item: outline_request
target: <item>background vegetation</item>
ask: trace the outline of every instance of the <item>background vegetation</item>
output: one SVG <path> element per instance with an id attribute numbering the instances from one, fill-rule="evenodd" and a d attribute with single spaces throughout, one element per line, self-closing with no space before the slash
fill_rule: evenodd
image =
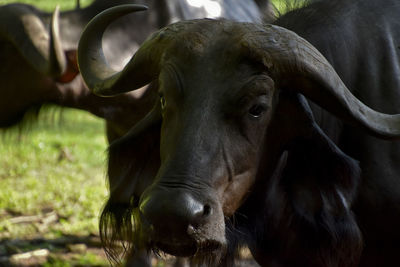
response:
<path id="1" fill-rule="evenodd" d="M 103 122 L 88 113 L 66 109 L 62 110 L 53 108 L 42 114 L 37 122 L 28 129 L 21 132 L 16 129 L 1 134 L 0 145 L 0 267 L 2 257 L 11 253 L 15 254 L 42 249 L 47 249 L 46 254 L 49 266 L 67 266 L 85 263 L 84 265 L 107 265 L 100 249 L 91 252 L 88 248 L 95 243 L 95 247 L 99 247 L 97 232 L 98 216 L 107 194 L 106 186 L 104 180 L 105 155 L 106 143 L 104 135 Z M 71 244 L 78 245 L 79 250 L 74 252 L 75 248 Z M 31 240 L 37 240 L 36 245 L 32 244 Z M 34 257 L 30 257 L 29 261 L 35 261 Z M 70 254 L 65 257 L 66 250 Z"/>
<path id="2" fill-rule="evenodd" d="M 0 0 L 0 5 L 2 5 L 17 2 L 29 4 L 34 5 L 40 8 L 41 9 L 48 11 L 53 11 L 56 6 L 59 5 L 62 10 L 72 9 L 76 7 L 76 2 L 77 4 L 78 0 Z M 94 0 L 80 0 L 80 3 L 82 7 L 86 6 L 92 2 Z"/>
<path id="3" fill-rule="evenodd" d="M 105 179 L 105 155 L 106 144 L 103 121 L 85 112 L 68 109 L 50 108 L 40 114 L 38 121 L 22 130 L 16 128 L 0 133 L 0 266 L 68 266 L 109 266 L 102 251 L 98 237 L 98 216 L 107 194 Z M 0 0 L 0 5 L 16 2 L 22 2 L 35 5 L 43 10 L 52 11 L 58 3 L 62 10 L 76 8 L 76 0 L 26 0 L 22 1 Z M 92 0 L 81 0 L 81 6 L 87 6 Z"/>

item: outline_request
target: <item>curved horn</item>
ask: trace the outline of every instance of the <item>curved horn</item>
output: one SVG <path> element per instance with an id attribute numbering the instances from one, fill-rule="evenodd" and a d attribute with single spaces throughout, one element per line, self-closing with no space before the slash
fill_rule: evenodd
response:
<path id="1" fill-rule="evenodd" d="M 59 30 L 59 6 L 57 5 L 56 9 L 52 15 L 50 27 L 50 35 L 49 58 L 49 69 L 48 71 L 49 75 L 56 77 L 63 73 L 66 69 L 67 63 L 66 65 L 66 60 L 64 51 L 62 48 L 60 35 Z"/>
<path id="2" fill-rule="evenodd" d="M 159 74 L 159 63 L 162 49 L 154 49 L 154 43 L 161 41 L 161 34 L 155 34 L 144 42 L 122 71 L 118 72 L 109 67 L 103 53 L 102 46 L 102 37 L 109 24 L 118 18 L 132 12 L 147 10 L 147 7 L 142 5 L 122 5 L 105 10 L 90 21 L 83 32 L 78 47 L 78 62 L 81 74 L 84 80 L 93 93 L 102 96 L 110 96 L 140 88 L 153 80 Z"/>
<path id="3" fill-rule="evenodd" d="M 0 37 L 3 36 L 15 46 L 29 63 L 40 73 L 54 77 L 60 76 L 66 67 L 64 52 L 61 47 L 61 43 L 59 35 L 58 23 L 59 11 L 58 6 L 55 10 L 52 16 L 50 28 L 50 34 L 48 34 L 42 22 L 29 6 L 16 4 L 4 6 L 0 8 Z"/>
<path id="4" fill-rule="evenodd" d="M 337 116 L 362 127 L 375 136 L 386 139 L 391 139 L 400 138 L 400 114 L 391 115 L 378 112 L 370 108 L 357 99 L 348 89 L 330 64 L 318 50 L 305 40 L 293 32 L 277 26 L 271 25 L 265 26 L 250 30 L 252 35 L 244 38 L 245 44 L 254 56 L 262 59 L 264 65 L 268 67 L 276 82 L 280 82 L 280 86 L 295 89 L 319 105 Z"/>

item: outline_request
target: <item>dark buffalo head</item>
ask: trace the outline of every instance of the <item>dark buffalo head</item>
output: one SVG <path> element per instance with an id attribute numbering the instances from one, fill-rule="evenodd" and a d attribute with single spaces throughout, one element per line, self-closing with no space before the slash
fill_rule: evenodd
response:
<path id="1" fill-rule="evenodd" d="M 111 96 L 133 90 L 149 83 L 153 84 L 160 96 L 151 112 L 138 123 L 122 138 L 111 144 L 109 152 L 109 174 L 110 196 L 101 218 L 102 237 L 112 254 L 116 252 L 113 243 L 119 240 L 128 241 L 134 249 L 151 248 L 179 256 L 194 256 L 203 259 L 218 259 L 230 246 L 236 233 L 233 227 L 242 207 L 253 200 L 260 205 L 259 209 L 253 206 L 254 216 L 264 217 L 269 195 L 286 199 L 275 208 L 274 219 L 279 224 L 279 216 L 286 212 L 286 204 L 296 215 L 300 224 L 318 224 L 317 214 L 323 214 L 322 220 L 334 228 L 340 228 L 341 222 L 334 219 L 339 217 L 354 227 L 339 230 L 351 241 L 359 244 L 360 238 L 357 226 L 350 210 L 357 186 L 358 170 L 357 163 L 342 152 L 319 128 L 303 95 L 334 114 L 380 137 L 391 138 L 399 135 L 400 121 L 398 116 L 382 114 L 368 108 L 352 95 L 326 60 L 313 46 L 292 32 L 276 26 L 208 19 L 178 22 L 156 32 L 144 43 L 121 72 L 116 72 L 109 68 L 102 54 L 101 42 L 102 34 L 112 20 L 130 12 L 145 9 L 140 6 L 121 6 L 109 10 L 95 18 L 87 27 L 80 42 L 78 56 L 81 72 L 89 88 L 98 95 Z M 323 236 L 323 232 L 316 231 L 316 239 Z M 257 258 L 257 248 L 252 251 Z M 287 226 L 275 226 L 282 230 Z"/>

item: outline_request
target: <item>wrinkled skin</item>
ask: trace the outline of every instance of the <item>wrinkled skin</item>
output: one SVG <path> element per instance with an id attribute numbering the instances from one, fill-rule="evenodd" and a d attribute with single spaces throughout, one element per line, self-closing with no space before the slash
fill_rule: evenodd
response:
<path id="1" fill-rule="evenodd" d="M 368 109 L 354 98 L 354 94 L 375 109 L 391 113 L 398 113 L 399 72 L 397 50 L 399 43 L 399 28 L 397 17 L 400 7 L 396 1 L 344 1 L 319 2 L 281 17 L 276 23 L 294 31 L 306 38 L 324 54 L 336 70 L 310 45 L 296 35 L 279 27 L 206 20 L 179 23 L 162 30 L 147 40 L 124 71 L 103 80 L 83 75 L 96 93 L 106 95 L 135 89 L 142 83 L 155 79 L 159 98 L 152 111 L 125 135 L 110 146 L 109 167 L 110 196 L 101 218 L 102 239 L 109 247 L 108 253 L 114 257 L 113 243 L 119 239 L 132 240 L 132 254 L 137 249 L 157 249 L 177 256 L 190 256 L 211 266 L 231 266 L 234 252 L 242 244 L 248 245 L 259 265 L 267 266 L 397 266 L 398 212 L 396 205 L 400 190 L 398 186 L 400 148 L 398 142 L 377 139 L 398 139 L 400 135 L 400 116 L 384 115 Z M 141 80 L 144 65 L 148 71 Z"/>
<path id="2" fill-rule="evenodd" d="M 171 224 L 176 223 L 172 216 L 158 209 L 164 195 L 176 194 L 176 204 L 186 202 L 181 199 L 193 198 L 192 205 L 196 205 L 199 213 L 207 219 L 209 232 L 199 234 L 201 239 L 201 235 L 213 235 L 217 241 L 225 245 L 223 224 L 222 215 L 230 217 L 240 205 L 254 182 L 258 159 L 260 155 L 259 145 L 263 143 L 263 138 L 270 115 L 255 120 L 247 111 L 253 105 L 258 104 L 267 109 L 272 109 L 273 84 L 267 76 L 255 75 L 259 70 L 247 65 L 238 68 L 233 72 L 228 66 L 240 62 L 241 58 L 235 58 L 231 56 L 232 51 L 226 51 L 221 45 L 227 41 L 222 40 L 213 46 L 203 48 L 207 52 L 188 58 L 194 64 L 184 70 L 177 54 L 171 53 L 165 60 L 168 67 L 160 73 L 161 84 L 159 90 L 163 97 L 164 103 L 160 145 L 161 168 L 153 185 L 141 195 L 140 211 L 152 221 L 166 223 L 160 219 L 164 216 L 171 216 Z M 228 58 L 227 62 L 220 62 L 204 70 L 205 64 L 218 55 Z M 167 239 L 179 236 L 179 232 L 170 231 L 167 235 L 161 230 L 154 235 Z M 224 90 L 223 82 L 232 79 L 237 76 L 239 82 Z M 182 51 L 183 47 L 177 44 L 170 51 Z M 208 79 L 203 82 L 197 73 L 201 73 Z M 243 125 L 250 125 L 242 131 L 238 130 Z M 179 247 L 175 252 L 173 248 L 171 254 L 179 253 Z M 166 191 L 157 196 L 156 191 Z M 218 70 L 230 69 L 225 73 Z M 235 146 L 243 149 L 234 151 Z M 180 80 L 181 84 L 176 84 L 176 80 Z M 191 177 L 184 180 L 180 177 Z M 189 91 L 188 82 L 191 86 Z"/>

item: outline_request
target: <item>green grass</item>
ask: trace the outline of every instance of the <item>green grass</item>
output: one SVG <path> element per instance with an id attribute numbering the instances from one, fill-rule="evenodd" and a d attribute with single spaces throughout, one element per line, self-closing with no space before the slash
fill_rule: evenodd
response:
<path id="1" fill-rule="evenodd" d="M 105 182 L 105 172 L 106 144 L 103 121 L 85 112 L 67 109 L 58 109 L 42 112 L 38 122 L 33 124 L 29 129 L 20 132 L 16 129 L 6 132 L 0 132 L 0 242 L 6 240 L 29 240 L 35 238 L 41 238 L 51 240 L 64 236 L 86 236 L 98 233 L 98 217 L 107 194 Z M 52 254 L 45 266 L 73 266 L 80 264 L 85 266 L 96 265 L 107 265 L 104 257 L 94 257 L 87 253 L 76 254 L 71 258 L 66 259 L 55 254 L 51 245 L 48 246 Z M 22 1 L 0 0 L 0 5 L 15 2 L 33 4 L 42 9 L 52 11 L 58 3 L 62 9 L 75 8 L 76 0 L 28 0 Z M 12 219 L 24 216 L 45 216 L 50 212 L 58 217 L 50 223 L 44 225 L 43 221 L 28 223 L 13 223 Z M 27 246 L 20 245 L 16 247 L 14 253 L 27 251 L 42 248 L 47 248 L 46 242 L 39 245 L 33 245 L 28 242 Z M 10 248 L 0 243 L 0 254 Z M 93 0 L 81 0 L 83 8 Z"/>
<path id="2" fill-rule="evenodd" d="M 287 12 L 287 11 L 295 9 L 302 6 L 304 3 L 305 2 L 309 0 L 270 0 L 271 2 L 275 7 L 281 14 L 281 15 Z"/>
<path id="3" fill-rule="evenodd" d="M 43 267 L 60 267 L 81 266 L 107 266 L 109 265 L 103 261 L 105 260 L 98 257 L 100 256 L 89 252 L 84 255 L 79 257 L 75 256 L 69 257 L 68 259 L 64 259 L 61 257 L 54 256 L 50 257 L 49 261 L 44 264 L 43 263 Z"/>
<path id="4" fill-rule="evenodd" d="M 33 5 L 37 6 L 37 7 L 47 11 L 53 11 L 56 6 L 59 5 L 62 10 L 71 9 L 75 8 L 76 6 L 77 0 L 18 0 L 20 1 L 14 0 L 0 0 L 0 5 L 19 2 L 17 3 L 24 3 Z M 81 3 L 81 7 L 84 7 L 90 4 L 93 0 L 81 0 L 80 3 Z"/>
<path id="5" fill-rule="evenodd" d="M 41 117 L 37 125 L 28 131 L 24 131 L 18 136 L 18 132 L 4 134 L 0 143 L 0 214 L 21 214 L 28 215 L 41 213 L 45 210 L 53 210 L 61 217 L 60 222 L 48 232 L 54 234 L 83 234 L 89 232 L 97 232 L 98 215 L 107 193 L 104 180 L 105 168 L 105 155 L 106 143 L 104 135 L 103 122 L 89 114 L 83 112 L 71 110 L 65 110 L 60 118 L 54 120 L 49 118 L 50 115 L 59 115 L 59 112 L 50 112 Z M 12 237 L 31 236 L 36 233 L 30 228 L 20 224 L 12 225 L 0 221 L 0 237 Z M 9 231 L 1 231 L 6 226 Z"/>
<path id="6" fill-rule="evenodd" d="M 98 235 L 98 217 L 107 194 L 107 188 L 105 182 L 105 174 L 106 144 L 103 121 L 85 112 L 68 109 L 61 110 L 57 108 L 45 111 L 29 130 L 24 130 L 20 132 L 16 129 L 4 133 L 0 133 L 0 254 L 9 249 L 7 245 L 1 244 L 7 240 L 28 240 L 27 246 L 21 245 L 16 246 L 14 253 L 46 248 L 50 249 L 51 255 L 44 266 L 107 266 L 107 262 L 103 255 L 92 256 L 86 252 L 76 254 L 66 259 L 63 255 L 69 251 L 63 249 L 61 259 L 57 253 L 58 249 L 43 242 L 39 245 L 28 243 L 35 238 L 54 240 L 67 236 L 81 236 Z M 14 223 L 13 219 L 25 216 L 42 216 L 44 220 L 22 223 Z M 45 219 L 48 214 L 52 214 L 57 217 L 50 222 L 45 224 Z"/>

